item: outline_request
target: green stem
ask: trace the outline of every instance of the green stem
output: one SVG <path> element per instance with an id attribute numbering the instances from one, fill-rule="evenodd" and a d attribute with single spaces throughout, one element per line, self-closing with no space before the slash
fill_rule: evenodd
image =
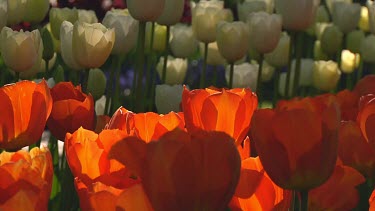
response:
<path id="1" fill-rule="evenodd" d="M 147 98 L 147 97 L 152 95 L 151 93 L 153 88 L 152 87 L 152 83 L 151 83 L 153 75 L 151 69 L 151 68 L 153 64 L 153 48 L 152 48 L 154 41 L 154 36 L 155 22 L 152 22 L 151 25 L 151 34 L 150 45 L 148 51 L 149 51 L 149 55 L 147 56 L 146 67 L 146 89 L 147 93 L 145 96 L 146 100 Z"/>
<path id="2" fill-rule="evenodd" d="M 302 190 L 304 191 L 300 191 L 301 199 L 301 209 L 299 210 L 304 211 L 308 211 L 308 190 Z"/>
<path id="3" fill-rule="evenodd" d="M 264 54 L 261 53 L 259 59 L 258 64 L 259 62 L 259 65 L 257 80 L 256 92 L 258 97 L 258 101 L 260 105 L 261 100 L 260 102 L 262 95 L 261 97 L 262 87 L 262 81 L 261 79 L 263 66 Z"/>
<path id="4" fill-rule="evenodd" d="M 364 62 L 362 58 L 362 55 L 360 58 L 360 62 L 359 67 L 357 73 L 356 82 L 357 82 L 362 78 L 363 72 Z"/>
<path id="5" fill-rule="evenodd" d="M 200 79 L 200 88 L 204 88 L 205 86 L 205 80 L 207 64 L 208 48 L 208 43 L 204 43 L 204 58 L 203 62 L 204 61 L 202 69 L 202 71 Z"/>
<path id="6" fill-rule="evenodd" d="M 233 88 L 233 83 L 234 69 L 234 63 L 232 63 L 234 62 L 230 63 L 230 72 L 229 87 L 230 89 Z"/>
<path id="7" fill-rule="evenodd" d="M 144 56 L 145 44 L 145 40 L 146 22 L 140 21 L 139 23 L 138 44 L 137 42 L 136 57 L 137 57 L 136 68 L 137 80 L 135 94 L 135 106 L 134 110 L 137 112 L 143 112 L 144 110 L 143 95 L 143 85 L 142 83 L 144 70 Z"/>
<path id="8" fill-rule="evenodd" d="M 275 71 L 274 78 L 274 82 L 273 97 L 273 106 L 275 109 L 278 99 L 278 94 L 279 86 L 280 70 L 276 69 Z"/>
<path id="9" fill-rule="evenodd" d="M 290 39 L 289 56 L 288 67 L 286 81 L 284 93 L 286 99 L 287 98 L 289 97 L 289 87 L 292 69 L 293 52 L 293 48 L 295 39 L 295 32 L 292 31 L 290 34 Z"/>
<path id="10" fill-rule="evenodd" d="M 162 83 L 165 83 L 166 79 L 166 73 L 168 57 L 169 40 L 170 34 L 170 26 L 168 25 L 169 26 L 165 26 L 167 27 L 166 36 L 166 46 L 164 54 L 164 61 L 162 75 Z"/>
<path id="11" fill-rule="evenodd" d="M 153 111 L 155 103 L 155 98 L 156 82 L 157 72 L 158 71 L 154 70 L 152 75 L 151 86 L 151 103 L 149 104 L 148 111 Z M 152 61 L 154 61 L 153 59 Z"/>
<path id="12" fill-rule="evenodd" d="M 329 19 L 329 23 L 332 19 L 332 15 L 328 7 L 327 0 L 323 0 L 323 4 L 328 14 Z"/>
<path id="13" fill-rule="evenodd" d="M 49 60 L 46 60 L 45 63 L 45 71 L 43 75 L 44 75 L 44 78 L 49 78 L 48 70 L 49 66 Z"/>
<path id="14" fill-rule="evenodd" d="M 112 59 L 111 68 L 109 70 L 109 75 L 110 73 L 108 84 L 108 89 L 106 95 L 106 101 L 105 105 L 104 114 L 109 115 L 110 113 L 109 105 L 111 101 L 111 99 L 113 95 L 113 89 L 114 85 L 113 83 L 115 80 L 114 72 L 116 67 L 116 62 L 114 56 Z M 113 105 L 113 102 L 112 103 Z"/>
<path id="15" fill-rule="evenodd" d="M 352 75 L 354 74 L 350 73 L 348 74 L 346 74 L 346 89 L 351 90 L 352 88 Z"/>
<path id="16" fill-rule="evenodd" d="M 116 56 L 115 60 L 116 68 L 115 83 L 115 87 L 112 97 L 112 107 L 109 114 L 113 114 L 118 107 L 120 107 L 120 101 L 119 97 L 120 89 L 120 79 L 121 67 L 122 61 L 121 56 Z"/>
<path id="17" fill-rule="evenodd" d="M 85 93 L 87 93 L 87 89 L 88 83 L 89 71 L 91 70 L 87 69 L 84 69 L 83 72 L 83 76 L 82 91 Z"/>
<path id="18" fill-rule="evenodd" d="M 294 77 L 293 88 L 292 96 L 296 96 L 298 92 L 299 83 L 300 79 L 301 63 L 303 48 L 303 34 L 300 32 L 296 32 L 296 43 L 295 52 L 296 56 L 295 71 Z"/>

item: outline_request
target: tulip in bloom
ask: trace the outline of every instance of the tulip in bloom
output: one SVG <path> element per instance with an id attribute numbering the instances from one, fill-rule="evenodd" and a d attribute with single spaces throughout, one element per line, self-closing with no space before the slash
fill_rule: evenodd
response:
<path id="1" fill-rule="evenodd" d="M 152 205 L 155 210 L 224 210 L 231 199 L 237 185 L 240 174 L 240 157 L 232 138 L 225 133 L 213 131 L 209 132 L 203 131 L 197 131 L 193 133 L 188 133 L 177 129 L 163 135 L 158 141 L 147 143 L 135 137 L 129 137 L 115 144 L 110 151 L 109 158 L 115 159 L 122 163 L 137 174 L 141 178 L 144 189 Z"/>
<path id="2" fill-rule="evenodd" d="M 153 46 L 151 46 L 151 39 L 152 29 L 152 25 L 151 23 L 147 23 L 146 26 L 146 36 L 145 45 L 146 51 L 149 51 L 151 49 L 158 52 L 164 52 L 166 47 L 166 44 L 167 28 L 168 27 L 157 24 L 156 23 L 154 29 Z"/>
<path id="3" fill-rule="evenodd" d="M 214 43 L 209 43 L 208 46 L 207 64 L 212 65 L 222 65 L 226 64 L 226 60 L 225 59 L 221 54 L 219 51 L 218 47 L 217 42 L 212 42 Z M 203 53 L 204 53 L 204 45 L 202 42 L 199 47 L 200 47 L 200 52 Z"/>
<path id="4" fill-rule="evenodd" d="M 127 6 L 132 17 L 135 19 L 139 21 L 146 22 L 153 22 L 157 20 L 160 16 L 162 13 L 165 6 L 165 0 L 127 0 Z"/>
<path id="5" fill-rule="evenodd" d="M 375 122 L 375 99 L 374 95 L 370 95 L 362 96 L 360 102 L 359 106 L 359 110 L 357 118 L 357 121 L 364 137 L 367 142 L 375 149 L 375 131 L 371 129 L 374 126 Z"/>
<path id="6" fill-rule="evenodd" d="M 73 42 L 72 44 L 73 34 L 73 24 L 67 21 L 64 21 L 61 25 L 60 33 L 61 47 L 61 55 L 66 65 L 75 70 L 81 70 L 82 68 L 77 62 L 74 57 L 72 48 Z"/>
<path id="7" fill-rule="evenodd" d="M 314 66 L 314 60 L 312 59 L 301 59 L 300 74 L 299 82 L 298 86 L 301 87 L 308 87 L 312 85 L 312 78 Z M 279 85 L 279 93 L 283 96 L 285 96 L 285 90 L 287 73 L 285 72 L 284 72 L 280 74 Z M 291 78 L 295 78 L 296 60 L 292 60 L 291 73 Z M 293 88 L 294 82 L 293 80 L 290 80 L 289 85 L 289 93 L 291 93 Z"/>
<path id="8" fill-rule="evenodd" d="M 288 34 L 286 33 L 282 33 L 280 37 L 280 39 L 276 47 L 272 52 L 265 54 L 265 60 L 270 64 L 276 67 L 282 67 L 287 65 L 288 63 L 289 58 L 290 38 Z"/>
<path id="9" fill-rule="evenodd" d="M 34 23 L 38 23 L 42 21 L 44 19 L 48 12 L 50 7 L 50 1 L 48 0 L 27 0 L 24 21 Z M 21 12 L 22 11 L 17 11 L 17 13 Z"/>
<path id="10" fill-rule="evenodd" d="M 237 143 L 241 143 L 244 140 L 249 129 L 251 120 L 253 113 L 257 107 L 258 103 L 256 95 L 249 89 L 243 89 L 217 90 L 208 88 L 204 89 L 199 89 L 190 91 L 185 88 L 182 97 L 182 108 L 184 113 L 187 130 L 191 132 L 202 129 L 208 131 L 221 131 L 230 135 Z"/>
<path id="11" fill-rule="evenodd" d="M 358 81 L 354 89 L 354 92 L 358 93 L 359 96 L 367 95 L 371 94 L 374 95 L 375 93 L 375 75 L 368 75 L 362 78 L 362 79 Z"/>
<path id="12" fill-rule="evenodd" d="M 337 103 L 333 97 L 323 101 L 318 98 L 305 98 L 301 100 L 280 101 L 275 109 L 263 109 L 255 111 L 252 121 L 251 128 L 251 135 L 255 143 L 257 152 L 265 170 L 273 181 L 279 186 L 286 189 L 303 190 L 307 190 L 317 187 L 325 182 L 333 172 L 337 158 L 338 132 L 340 120 L 340 112 Z"/>
<path id="13" fill-rule="evenodd" d="M 361 55 L 364 62 L 373 63 L 375 63 L 375 35 L 372 34 L 367 36 L 366 37 L 362 42 L 360 50 Z"/>
<path id="14" fill-rule="evenodd" d="M 11 1 L 7 0 L 8 4 L 7 11 L 8 15 L 7 20 L 7 25 L 15 25 L 23 21 L 24 20 L 24 16 L 27 10 L 27 0 L 13 0 Z"/>
<path id="15" fill-rule="evenodd" d="M 341 50 L 343 39 L 343 34 L 339 28 L 335 25 L 330 25 L 326 27 L 325 26 L 320 42 L 321 40 L 321 45 L 322 49 L 326 54 L 331 55 L 335 55 L 340 48 Z"/>
<path id="16" fill-rule="evenodd" d="M 313 73 L 313 83 L 314 87 L 320 90 L 324 91 L 328 91 L 332 90 L 336 87 L 341 75 L 341 73 L 336 62 L 329 60 L 331 61 L 315 61 Z"/>
<path id="17" fill-rule="evenodd" d="M 78 20 L 78 13 L 77 9 L 73 8 L 74 9 L 64 8 L 51 8 L 50 13 L 49 11 L 49 16 L 51 28 L 51 31 L 54 37 L 58 40 L 60 40 L 60 32 L 61 24 L 65 21 L 67 21 L 73 24 L 74 23 Z"/>
<path id="18" fill-rule="evenodd" d="M 105 27 L 110 28 L 114 28 L 115 32 L 115 43 L 112 50 L 112 54 L 118 55 L 119 54 L 126 54 L 135 47 L 137 41 L 138 33 L 138 22 L 134 18 L 130 16 L 129 12 L 126 10 L 112 10 L 107 12 L 102 22 Z"/>
<path id="19" fill-rule="evenodd" d="M 238 88 L 251 88 L 251 90 L 255 92 L 256 90 L 258 74 L 259 65 L 257 64 L 243 63 L 238 65 L 234 65 L 233 80 L 233 87 Z M 229 82 L 230 74 L 230 70 L 229 66 L 227 66 L 225 74 L 225 78 L 227 82 L 228 84 Z"/>
<path id="20" fill-rule="evenodd" d="M 167 64 L 166 75 L 166 79 L 165 83 L 169 85 L 182 84 L 184 81 L 186 74 L 188 66 L 188 62 L 187 59 L 168 57 Z M 162 75 L 164 61 L 164 58 L 161 58 L 159 62 L 156 67 L 158 73 L 161 78 Z"/>
<path id="21" fill-rule="evenodd" d="M 166 114 L 172 111 L 177 112 L 181 111 L 180 110 L 180 105 L 182 98 L 183 86 L 178 84 L 173 86 L 165 84 L 160 84 L 162 85 L 156 85 L 155 92 L 155 103 L 158 113 L 162 114 Z"/>
<path id="22" fill-rule="evenodd" d="M 360 19 L 358 25 L 358 26 L 361 30 L 365 32 L 369 32 L 370 31 L 369 18 L 369 11 L 367 7 L 363 6 L 361 8 Z"/>
<path id="23" fill-rule="evenodd" d="M 92 24 L 92 23 L 96 23 L 98 22 L 98 18 L 96 16 L 95 11 L 91 10 L 78 9 L 78 19 L 79 21 Z"/>
<path id="24" fill-rule="evenodd" d="M 78 64 L 85 68 L 97 68 L 103 65 L 109 56 L 112 50 L 115 40 L 115 33 L 114 29 L 108 29 L 100 23 L 89 24 L 78 21 L 74 25 L 73 30 L 72 41 L 72 45 L 73 55 L 75 59 Z"/>
<path id="25" fill-rule="evenodd" d="M 51 93 L 53 100 L 53 105 L 51 114 L 47 122 L 47 125 L 52 134 L 59 140 L 64 140 L 67 132 L 72 133 L 81 127 L 84 127 L 85 129 L 94 130 L 95 126 L 94 117 L 95 119 L 94 103 L 93 99 L 91 95 L 87 95 L 82 92 L 80 86 L 74 87 L 71 82 L 60 82 L 51 89 Z"/>
<path id="26" fill-rule="evenodd" d="M 195 37 L 191 26 L 189 26 L 181 24 L 178 24 L 171 27 L 171 39 L 169 44 L 172 52 L 175 57 L 181 58 L 185 58 L 189 57 L 194 54 L 197 50 L 198 46 L 198 42 Z"/>
<path id="27" fill-rule="evenodd" d="M 15 31 L 5 26 L 1 31 L 0 38 L 0 47 L 1 55 L 6 65 L 16 72 L 22 72 L 28 70 L 34 66 L 38 61 L 38 59 L 43 51 L 43 45 L 39 31 L 35 30 L 31 32 Z M 40 59 L 38 64 L 40 64 Z"/>
<path id="28" fill-rule="evenodd" d="M 0 155 L 0 174 L 2 179 L 0 181 L 0 210 L 35 210 L 48 211 L 48 204 L 52 186 L 53 168 L 51 154 L 47 148 L 34 148 L 29 152 L 27 152 L 22 150 L 10 153 L 8 152 L 2 152 Z"/>
<path id="29" fill-rule="evenodd" d="M 164 8 L 163 11 L 156 21 L 157 23 L 161 25 L 165 25 L 169 26 L 174 25 L 179 22 L 183 14 L 184 10 L 184 6 L 185 0 L 165 0 Z"/>
<path id="30" fill-rule="evenodd" d="M 246 22 L 247 18 L 248 15 L 252 13 L 264 11 L 266 11 L 266 2 L 262 0 L 250 0 L 252 1 L 247 0 L 241 3 L 239 1 L 237 4 L 238 17 L 240 21 L 245 22 Z"/>
<path id="31" fill-rule="evenodd" d="M 372 34 L 375 34 L 375 3 L 372 1 L 367 1 L 367 5 L 366 5 L 368 9 L 369 21 L 369 27 Z"/>
<path id="32" fill-rule="evenodd" d="M 233 23 L 225 22 L 219 22 L 217 26 L 216 36 L 217 40 L 217 44 L 220 52 L 223 57 L 230 63 L 234 63 L 235 61 L 239 60 L 245 56 L 248 50 L 248 45 L 249 41 L 248 36 L 248 29 L 246 25 L 242 22 L 231 22 Z"/>
<path id="33" fill-rule="evenodd" d="M 343 50 L 341 53 L 341 69 L 343 73 L 351 73 L 357 68 L 358 68 L 360 60 L 360 56 L 359 54 L 355 54 L 353 53 L 348 50 Z"/>
<path id="34" fill-rule="evenodd" d="M 51 112 L 52 106 L 52 99 L 47 85 L 45 80 L 38 84 L 30 81 L 22 81 L 14 84 L 6 85 L 0 88 L 0 99 L 2 106 L 0 106 L 0 112 L 2 116 L 0 119 L 0 148 L 7 149 L 17 149 L 37 142 L 40 138 L 44 130 L 46 122 Z"/>
<path id="35" fill-rule="evenodd" d="M 333 11 L 332 16 L 334 24 L 338 26 L 343 33 L 347 33 L 354 30 L 357 26 L 359 22 L 361 15 L 361 5 L 358 3 L 335 2 L 334 2 L 333 5 Z"/>

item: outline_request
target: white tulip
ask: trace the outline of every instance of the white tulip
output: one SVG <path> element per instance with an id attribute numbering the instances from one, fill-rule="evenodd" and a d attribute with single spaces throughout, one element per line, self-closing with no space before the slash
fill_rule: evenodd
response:
<path id="1" fill-rule="evenodd" d="M 65 21 L 61 24 L 60 34 L 61 46 L 61 55 L 66 65 L 75 70 L 81 70 L 83 67 L 80 65 L 78 63 L 75 59 L 74 55 L 73 54 L 73 47 L 72 49 L 73 41 L 73 25 L 71 22 Z"/>
<path id="2" fill-rule="evenodd" d="M 179 22 L 183 14 L 184 9 L 184 5 L 185 1 L 183 0 L 165 0 L 165 3 L 164 8 L 162 13 L 156 21 L 158 24 L 165 25 L 169 26 L 174 25 Z"/>
<path id="3" fill-rule="evenodd" d="M 233 88 L 250 88 L 254 93 L 256 90 L 257 85 L 258 71 L 259 67 L 258 64 L 243 63 L 239 65 L 234 65 L 233 78 Z M 229 83 L 230 75 L 230 69 L 227 65 L 225 77 L 227 82 Z"/>
<path id="4" fill-rule="evenodd" d="M 180 110 L 180 105 L 182 98 L 183 86 L 179 84 L 173 85 L 173 86 L 165 84 L 161 84 L 163 85 L 156 85 L 155 92 L 155 103 L 157 110 L 159 114 L 166 114 L 172 111 L 177 112 L 181 111 Z"/>
<path id="5" fill-rule="evenodd" d="M 338 65 L 337 63 L 330 60 L 331 61 L 315 61 L 314 65 L 313 76 L 313 83 L 314 87 L 320 90 L 325 91 L 330 91 L 334 89 L 336 87 L 341 75 L 341 71 L 339 70 Z"/>
<path id="6" fill-rule="evenodd" d="M 91 10 L 78 9 L 78 20 L 82 22 L 89 23 L 97 23 L 98 21 L 98 19 L 95 13 L 95 11 Z"/>
<path id="7" fill-rule="evenodd" d="M 185 78 L 187 70 L 188 64 L 187 60 L 178 58 L 168 57 L 166 71 L 166 78 L 165 83 L 170 85 L 181 84 L 182 84 Z M 162 77 L 163 66 L 164 62 L 164 58 L 162 57 L 157 65 L 156 69 L 159 74 L 160 77 Z"/>
<path id="8" fill-rule="evenodd" d="M 182 24 L 178 24 L 171 27 L 171 34 L 170 47 L 172 52 L 175 57 L 184 58 L 186 58 L 194 54 L 197 50 L 198 46 L 198 42 L 195 37 L 191 26 L 186 25 Z"/>
<path id="9" fill-rule="evenodd" d="M 338 26 L 343 33 L 348 33 L 356 28 L 359 22 L 361 15 L 361 8 L 360 4 L 356 3 L 335 2 L 333 5 L 333 11 L 332 13 L 333 23 Z"/>
<path id="10" fill-rule="evenodd" d="M 133 18 L 139 21 L 147 22 L 152 21 L 156 21 L 162 13 L 165 6 L 165 0 L 127 0 L 127 5 L 130 13 Z"/>
<path id="11" fill-rule="evenodd" d="M 7 6 L 8 8 L 7 4 L 7 0 L 0 0 L 0 31 L 5 25 L 6 27 L 8 14 L 7 9 L 8 11 Z"/>
<path id="12" fill-rule="evenodd" d="M 27 0 L 8 0 L 8 6 L 7 10 L 8 14 L 7 21 L 7 25 L 15 25 L 23 21 L 24 20 L 24 16 L 27 10 Z"/>

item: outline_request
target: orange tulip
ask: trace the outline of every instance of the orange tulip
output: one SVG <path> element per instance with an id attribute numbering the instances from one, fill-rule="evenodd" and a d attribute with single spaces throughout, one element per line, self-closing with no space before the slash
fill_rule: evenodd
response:
<path id="1" fill-rule="evenodd" d="M 81 127 L 90 130 L 95 130 L 95 118 L 94 101 L 92 96 L 84 94 L 81 90 L 81 86 L 74 87 L 71 82 L 60 82 L 51 89 L 51 93 L 53 100 L 53 105 L 51 114 L 47 122 L 47 125 L 53 136 L 60 140 L 64 140 L 67 132 L 72 133 Z"/>
<path id="2" fill-rule="evenodd" d="M 359 81 L 357 83 L 354 89 L 354 92 L 357 92 L 359 95 L 360 96 L 371 94 L 375 94 L 375 75 L 369 75 L 363 78 Z"/>
<path id="3" fill-rule="evenodd" d="M 369 202 L 370 206 L 369 211 L 375 211 L 375 190 L 374 190 L 371 195 L 369 199 Z"/>
<path id="4" fill-rule="evenodd" d="M 305 98 L 301 100 L 281 101 L 278 105 L 276 109 L 263 109 L 255 111 L 252 122 L 251 129 L 251 134 L 255 144 L 257 152 L 265 170 L 273 181 L 279 186 L 286 189 L 303 190 L 307 190 L 319 186 L 327 180 L 333 171 L 337 157 L 338 131 L 340 120 L 340 112 L 337 104 L 333 97 L 324 101 L 319 98 Z"/>
<path id="5" fill-rule="evenodd" d="M 47 148 L 34 148 L 29 152 L 21 150 L 13 153 L 4 152 L 0 154 L 0 173 L 1 177 L 0 182 L 0 210 L 24 210 L 47 211 L 49 198 L 51 191 L 53 171 L 51 155 Z"/>
<path id="6" fill-rule="evenodd" d="M 249 130 L 252 117 L 254 111 L 257 107 L 258 102 L 257 97 L 250 89 L 243 89 L 217 90 L 208 88 L 189 91 L 185 86 L 182 97 L 182 108 L 184 112 L 187 131 L 194 131 L 198 129 L 202 129 L 208 131 L 221 131 L 226 133 L 235 139 L 236 143 L 241 143 L 245 138 Z"/>
<path id="7" fill-rule="evenodd" d="M 124 210 L 145 211 L 149 211 L 153 210 L 149 201 L 145 193 L 141 184 L 136 184 L 127 188 L 123 189 L 119 189 L 97 182 L 87 185 L 77 178 L 75 178 L 75 184 L 80 201 L 80 206 L 82 210 L 102 211 L 103 210 Z"/>
<path id="8" fill-rule="evenodd" d="M 197 131 L 191 134 L 178 129 L 166 133 L 157 141 L 148 143 L 135 137 L 129 137 L 115 144 L 111 149 L 109 157 L 117 160 L 139 175 L 146 193 L 152 205 L 155 210 L 224 210 L 231 199 L 236 187 L 239 178 L 240 170 L 240 158 L 232 138 L 226 134 L 221 132 L 213 132 Z"/>
<path id="9" fill-rule="evenodd" d="M 358 191 L 356 187 L 364 182 L 365 182 L 365 178 L 357 171 L 350 167 L 341 165 L 337 165 L 333 173 L 329 179 L 322 185 L 310 191 L 308 201 L 309 206 L 309 210 L 330 210 L 334 211 L 351 210 L 356 207 L 359 201 L 359 195 Z"/>
<path id="10" fill-rule="evenodd" d="M 110 121 L 110 117 L 106 115 L 99 115 L 98 117 L 97 115 L 96 122 L 95 131 L 96 133 L 100 133 L 106 126 L 109 122 Z"/>
<path id="11" fill-rule="evenodd" d="M 164 115 L 151 112 L 135 114 L 121 107 L 114 114 L 106 128 L 111 129 L 118 129 L 126 131 L 129 135 L 133 135 L 147 142 L 154 140 L 158 140 L 163 134 L 176 128 L 184 129 L 184 122 L 183 115 L 178 113 L 172 112 Z"/>
<path id="12" fill-rule="evenodd" d="M 374 131 L 375 123 L 375 95 L 367 95 L 361 97 L 359 105 L 359 112 L 357 117 L 357 121 L 359 125 L 363 135 L 367 142 L 375 149 L 375 129 Z"/>
<path id="13" fill-rule="evenodd" d="M 125 132 L 118 130 L 103 130 L 100 134 L 81 128 L 72 134 L 68 133 L 65 140 L 65 145 L 66 157 L 70 168 L 74 176 L 77 177 L 86 184 L 90 184 L 99 181 L 105 184 L 113 186 L 117 188 L 123 188 L 128 187 L 136 183 L 139 183 L 139 180 L 131 178 L 132 174 L 122 164 L 115 160 L 110 160 L 106 158 L 112 145 L 128 136 Z"/>
<path id="14" fill-rule="evenodd" d="M 19 149 L 25 146 L 33 144 L 39 140 L 44 130 L 47 119 L 51 112 L 52 106 L 52 99 L 46 82 L 44 80 L 39 84 L 29 81 L 23 81 L 8 85 L 3 86 L 0 90 L 0 103 L 1 101 L 0 112 L 1 116 L 0 121 L 0 148 L 9 149 Z"/>

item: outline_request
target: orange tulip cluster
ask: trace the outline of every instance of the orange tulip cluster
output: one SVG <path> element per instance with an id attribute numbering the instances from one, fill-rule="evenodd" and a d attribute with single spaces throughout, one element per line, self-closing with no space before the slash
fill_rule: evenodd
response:
<path id="1" fill-rule="evenodd" d="M 37 142 L 46 125 L 55 137 L 64 141 L 66 158 L 74 178 L 74 182 L 82 210 L 226 210 L 228 206 L 232 210 L 288 210 L 292 205 L 293 191 L 309 191 L 308 205 L 310 210 L 350 210 L 356 207 L 359 201 L 357 186 L 375 179 L 375 133 L 373 129 L 375 122 L 375 77 L 370 76 L 361 81 L 353 91 L 343 91 L 335 95 L 329 94 L 315 97 L 280 101 L 274 109 L 258 109 L 257 96 L 248 89 L 219 90 L 212 88 L 188 91 L 185 87 L 182 98 L 182 112 L 162 115 L 151 112 L 145 113 L 135 113 L 120 107 L 110 119 L 100 118 L 95 131 L 96 120 L 92 96 L 82 93 L 81 88 L 65 82 L 60 83 L 50 90 L 44 81 L 38 84 L 25 81 L 0 88 L 0 98 L 4 105 L 0 109 L 3 116 L 0 120 L 0 148 L 14 150 Z M 53 171 L 51 155 L 46 148 L 33 148 L 29 153 L 23 150 L 12 153 L 4 152 L 0 154 L 0 210 L 13 210 L 19 204 L 33 210 L 46 210 L 51 189 Z M 369 198 L 370 210 L 374 209 L 374 193 Z M 254 153 L 260 156 L 251 157 Z M 256 148 L 250 149 L 251 144 Z"/>

